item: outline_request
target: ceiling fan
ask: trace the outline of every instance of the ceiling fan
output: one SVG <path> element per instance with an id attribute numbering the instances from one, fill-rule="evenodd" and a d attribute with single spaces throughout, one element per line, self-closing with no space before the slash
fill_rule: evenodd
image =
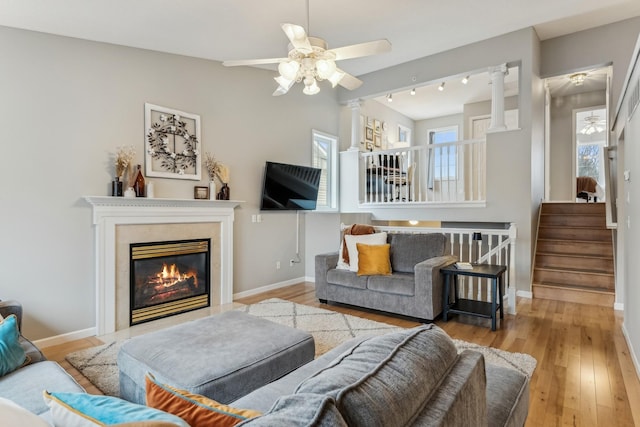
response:
<path id="1" fill-rule="evenodd" d="M 296 24 L 284 23 L 282 28 L 290 42 L 288 56 L 284 58 L 277 58 L 246 60 L 230 60 L 222 62 L 224 66 L 249 66 L 253 65 L 278 64 L 279 76 L 274 78 L 279 86 L 272 95 L 277 96 L 286 94 L 295 82 L 304 82 L 303 94 L 312 95 L 320 91 L 317 81 L 328 80 L 334 88 L 338 84 L 352 91 L 361 85 L 362 81 L 340 69 L 336 66 L 335 61 L 384 53 L 391 50 L 391 44 L 388 40 L 384 39 L 332 49 L 328 49 L 326 41 L 320 38 L 308 36 L 304 28 Z M 307 0 L 307 29 L 308 26 L 309 1 Z"/>
<path id="2" fill-rule="evenodd" d="M 601 118 L 593 113 L 583 119 L 585 123 L 583 128 L 578 132 L 585 135 L 590 135 L 594 133 L 600 133 L 604 131 L 606 127 L 606 120 Z"/>

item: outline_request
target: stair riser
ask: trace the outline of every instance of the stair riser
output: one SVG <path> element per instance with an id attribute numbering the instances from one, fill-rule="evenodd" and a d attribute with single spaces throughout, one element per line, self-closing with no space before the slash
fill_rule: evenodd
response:
<path id="1" fill-rule="evenodd" d="M 542 227 L 539 228 L 539 233 L 538 238 L 545 239 L 572 240 L 592 241 L 609 242 L 611 241 L 611 231 L 606 229 L 588 229 L 584 230 L 571 228 L 566 228 Z"/>
<path id="2" fill-rule="evenodd" d="M 586 213 L 593 214 L 600 214 L 604 215 L 605 211 L 605 204 L 603 203 L 543 203 L 541 212 L 544 214 L 582 214 Z"/>
<path id="3" fill-rule="evenodd" d="M 602 228 L 606 228 L 606 218 L 600 215 L 542 215 L 540 219 L 540 225 L 543 226 L 587 227 Z"/>
<path id="4" fill-rule="evenodd" d="M 558 271 L 551 271 L 535 269 L 534 272 L 534 281 L 538 283 L 545 282 L 550 282 L 560 284 L 564 284 L 582 287 L 586 289 L 591 288 L 596 288 L 605 289 L 613 291 L 615 288 L 614 279 L 614 275 L 601 275 L 578 272 Z"/>
<path id="5" fill-rule="evenodd" d="M 555 253 L 577 255 L 594 255 L 612 258 L 613 254 L 612 243 L 592 242 L 586 244 L 581 242 L 559 241 L 546 241 L 542 240 L 537 242 L 537 252 Z"/>
<path id="6" fill-rule="evenodd" d="M 614 271 L 612 259 L 608 258 L 586 258 L 569 256 L 543 255 L 539 254 L 536 257 L 535 267 L 558 268 L 565 268 L 589 270 L 594 270 L 602 273 L 613 274 Z"/>

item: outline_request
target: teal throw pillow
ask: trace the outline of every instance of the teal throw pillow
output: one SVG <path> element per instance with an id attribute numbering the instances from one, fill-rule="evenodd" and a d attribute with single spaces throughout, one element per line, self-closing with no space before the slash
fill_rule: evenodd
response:
<path id="1" fill-rule="evenodd" d="M 19 339 L 20 335 L 18 329 L 17 317 L 13 314 L 4 319 L 0 319 L 0 376 L 3 376 L 13 371 L 23 365 L 27 359 L 26 353 L 20 344 Z"/>
<path id="2" fill-rule="evenodd" d="M 147 406 L 136 404 L 114 397 L 88 394 L 84 393 L 51 393 L 44 391 L 44 399 L 50 410 L 51 417 L 55 426 L 78 427 L 113 426 L 126 423 L 143 422 L 155 422 L 154 425 L 170 425 L 180 427 L 190 427 L 182 418 Z"/>

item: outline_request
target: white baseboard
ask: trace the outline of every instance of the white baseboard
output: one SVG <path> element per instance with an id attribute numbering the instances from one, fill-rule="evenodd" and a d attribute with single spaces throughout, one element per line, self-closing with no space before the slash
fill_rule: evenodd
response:
<path id="1" fill-rule="evenodd" d="M 300 277 L 277 283 L 260 287 L 258 288 L 247 291 L 236 293 L 233 296 L 233 300 L 237 299 L 251 296 L 265 292 L 300 283 L 306 279 L 304 277 Z"/>
<path id="2" fill-rule="evenodd" d="M 519 290 L 516 292 L 516 296 L 522 297 L 530 299 L 534 298 L 533 297 L 533 295 L 531 291 L 525 291 Z"/>
<path id="3" fill-rule="evenodd" d="M 71 332 L 38 340 L 34 341 L 35 345 L 40 348 L 44 348 L 65 343 L 67 342 L 94 336 L 96 335 L 96 331 L 95 327 L 85 329 Z"/>
<path id="4" fill-rule="evenodd" d="M 315 276 L 310 277 L 308 276 L 304 278 L 305 282 L 308 282 L 316 284 L 315 283 Z"/>
<path id="5" fill-rule="evenodd" d="M 624 322 L 623 321 L 622 328 L 622 332 L 628 347 L 630 356 L 635 367 L 637 376 L 640 380 L 640 364 L 636 355 L 633 347 L 631 344 L 627 330 Z"/>
<path id="6" fill-rule="evenodd" d="M 622 303 L 614 302 L 614 310 L 619 311 L 624 311 L 624 303 Z"/>

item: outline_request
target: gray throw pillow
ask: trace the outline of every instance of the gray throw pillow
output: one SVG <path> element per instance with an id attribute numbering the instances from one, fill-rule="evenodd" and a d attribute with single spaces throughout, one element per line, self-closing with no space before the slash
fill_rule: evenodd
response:
<path id="1" fill-rule="evenodd" d="M 276 401 L 270 411 L 258 417 L 247 420 L 237 425 L 237 427 L 243 426 L 254 427 L 348 427 L 335 405 L 334 399 L 328 396 L 314 394 L 302 393 L 293 395 L 283 396 Z"/>

